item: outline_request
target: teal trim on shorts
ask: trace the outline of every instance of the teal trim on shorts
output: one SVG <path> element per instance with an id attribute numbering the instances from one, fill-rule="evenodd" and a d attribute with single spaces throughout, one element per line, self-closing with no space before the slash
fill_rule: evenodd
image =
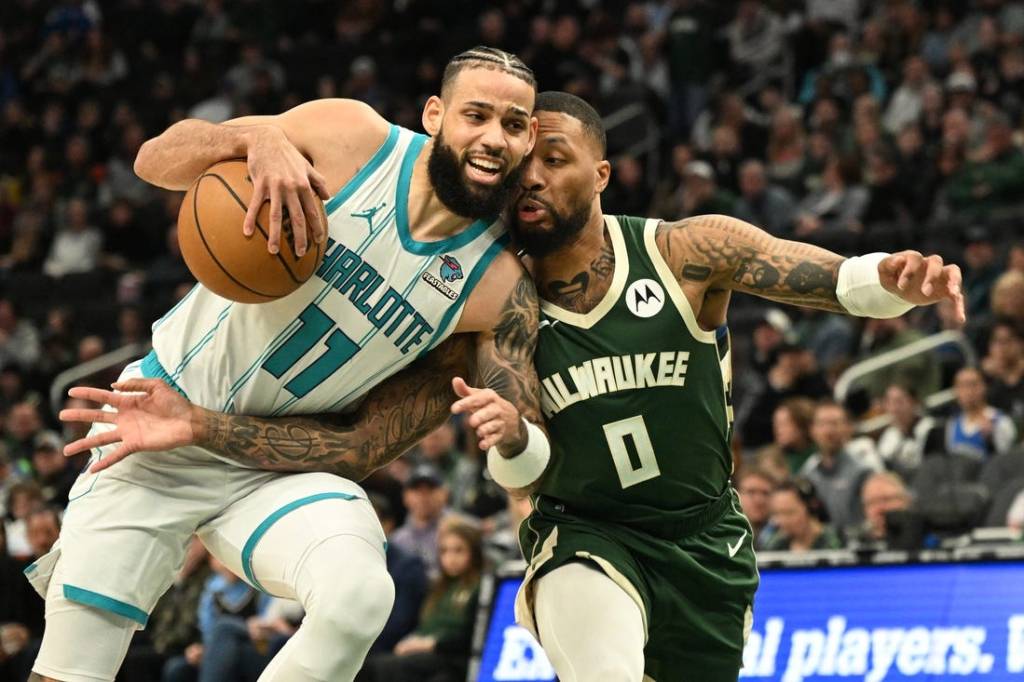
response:
<path id="1" fill-rule="evenodd" d="M 135 606 L 92 591 L 64 583 L 63 590 L 64 597 L 68 600 L 114 613 L 134 621 L 145 627 L 148 620 L 148 614 L 144 611 Z"/>
<path id="2" fill-rule="evenodd" d="M 378 169 L 391 153 L 397 142 L 400 130 L 399 126 L 392 124 L 387 138 L 365 165 L 326 203 L 325 210 L 328 215 L 332 214 L 335 210 L 354 194 L 357 189 Z"/>
<path id="3" fill-rule="evenodd" d="M 264 592 L 268 592 L 258 581 L 255 577 L 251 566 L 254 550 L 259 542 L 273 524 L 289 513 L 303 506 L 326 499 L 339 499 L 349 501 L 363 498 L 357 496 L 338 492 L 330 492 L 317 494 L 298 499 L 280 508 L 271 514 L 255 529 L 246 542 L 242 550 L 241 557 L 242 564 L 246 579 L 255 587 Z"/>
<path id="4" fill-rule="evenodd" d="M 157 378 L 161 379 L 167 383 L 175 390 L 187 399 L 188 397 L 184 390 L 175 382 L 160 362 L 156 354 L 155 350 L 151 350 L 141 361 L 140 369 L 144 378 Z"/>

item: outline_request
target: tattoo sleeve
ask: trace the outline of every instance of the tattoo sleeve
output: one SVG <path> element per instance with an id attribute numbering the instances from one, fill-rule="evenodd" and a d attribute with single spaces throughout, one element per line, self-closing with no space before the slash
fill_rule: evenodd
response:
<path id="1" fill-rule="evenodd" d="M 514 286 L 506 301 L 496 322 L 491 331 L 478 334 L 477 341 L 475 374 L 479 385 L 489 387 L 517 407 L 521 415 L 530 422 L 541 425 L 539 381 L 533 363 L 533 357 L 537 342 L 539 318 L 539 301 L 535 286 L 531 278 L 524 272 Z"/>
<path id="2" fill-rule="evenodd" d="M 836 296 L 838 270 L 844 258 L 827 250 L 805 243 L 779 239 L 741 220 L 721 215 L 703 215 L 659 226 L 656 237 L 661 252 L 679 279 L 707 281 L 713 285 L 755 294 L 778 302 L 846 313 Z"/>
<path id="3" fill-rule="evenodd" d="M 205 412 L 198 427 L 197 444 L 242 464 L 266 470 L 299 472 L 325 471 L 358 481 L 402 454 L 449 417 L 452 398 L 451 377 L 468 374 L 474 341 L 464 334 L 450 338 L 425 357 L 373 389 L 354 413 L 266 418 Z"/>

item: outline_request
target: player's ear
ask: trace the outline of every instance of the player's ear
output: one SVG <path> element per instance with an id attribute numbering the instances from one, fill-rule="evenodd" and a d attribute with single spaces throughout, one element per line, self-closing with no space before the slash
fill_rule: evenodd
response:
<path id="1" fill-rule="evenodd" d="M 539 121 L 536 116 L 532 116 L 529 125 L 529 140 L 526 155 L 529 155 L 533 150 L 536 142 L 539 125 Z"/>
<path id="2" fill-rule="evenodd" d="M 595 167 L 596 181 L 595 188 L 597 193 L 602 193 L 610 181 L 611 171 L 611 165 L 609 161 L 604 159 L 597 163 Z"/>
<path id="3" fill-rule="evenodd" d="M 445 109 L 444 102 L 440 97 L 434 95 L 429 97 L 424 106 L 422 117 L 422 124 L 426 132 L 433 137 L 440 131 Z"/>

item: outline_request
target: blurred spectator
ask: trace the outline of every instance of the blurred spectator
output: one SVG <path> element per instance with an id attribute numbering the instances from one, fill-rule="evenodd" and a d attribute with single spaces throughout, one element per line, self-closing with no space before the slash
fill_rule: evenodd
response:
<path id="1" fill-rule="evenodd" d="M 1017 431 L 1011 419 L 1002 411 L 989 405 L 986 399 L 986 384 L 984 376 L 978 368 L 966 367 L 957 372 L 954 382 L 954 390 L 959 413 L 947 420 L 945 430 L 946 451 L 951 454 L 960 454 L 985 460 L 992 455 L 1008 452 L 1016 441 Z"/>
<path id="2" fill-rule="evenodd" d="M 85 200 L 75 198 L 68 202 L 65 228 L 60 231 L 55 238 L 46 261 L 42 268 L 47 275 L 57 278 L 72 274 L 92 272 L 98 266 L 102 242 L 102 232 L 89 222 L 88 205 Z"/>
<path id="3" fill-rule="evenodd" d="M 462 682 L 466 677 L 479 589 L 480 575 L 483 568 L 480 529 L 467 519 L 452 514 L 441 523 L 436 539 L 440 556 L 440 574 L 434 581 L 423 608 L 419 627 L 395 646 L 393 654 L 378 655 L 368 659 L 356 679 L 361 682 Z"/>
<path id="4" fill-rule="evenodd" d="M 873 399 L 881 398 L 887 386 L 893 382 L 915 387 L 922 399 L 935 392 L 940 388 L 940 372 L 938 364 L 934 356 L 928 353 L 919 353 L 866 376 L 859 382 L 868 392 Z M 921 339 L 925 336 L 921 331 L 911 326 L 905 316 L 888 319 L 870 319 L 866 321 L 861 343 L 861 359 L 875 357 L 890 351 L 896 350 Z"/>
<path id="5" fill-rule="evenodd" d="M 888 472 L 881 472 L 870 475 L 864 483 L 861 493 L 866 535 L 870 540 L 883 541 L 887 538 L 886 514 L 898 511 L 904 511 L 910 508 L 912 499 L 911 494 L 898 475 Z"/>
<path id="6" fill-rule="evenodd" d="M 887 468 L 909 478 L 922 461 L 929 435 L 937 425 L 936 421 L 928 415 L 922 413 L 916 390 L 910 386 L 896 383 L 889 385 L 885 392 L 883 404 L 886 413 L 890 418 L 890 424 L 881 434 L 878 441 L 878 453 Z"/>
<path id="7" fill-rule="evenodd" d="M 393 581 L 395 589 L 395 600 L 389 617 L 382 631 L 370 649 L 370 654 L 391 651 L 398 642 L 416 627 L 428 584 L 424 562 L 415 554 L 411 553 L 392 541 L 386 547 L 387 570 Z M 369 498 L 377 514 L 386 537 L 391 537 L 396 525 L 394 511 L 389 501 L 382 494 L 370 493 Z"/>
<path id="8" fill-rule="evenodd" d="M 1018 433 L 1024 424 L 1024 328 L 1019 323 L 1009 320 L 996 320 L 989 335 L 988 352 L 982 361 L 981 368 L 988 386 L 987 400 L 989 404 L 1007 414 L 1018 427 Z"/>
<path id="9" fill-rule="evenodd" d="M 533 509 L 532 502 L 529 497 L 517 497 L 506 495 L 506 510 L 491 516 L 482 523 L 481 527 L 485 534 L 484 542 L 485 562 L 496 567 L 501 566 L 504 561 L 516 561 L 522 558 L 522 554 L 519 543 L 519 529 L 524 520 L 529 516 Z"/>
<path id="10" fill-rule="evenodd" d="M 824 401 L 816 407 L 812 423 L 811 434 L 817 448 L 816 453 L 809 458 L 799 473 L 810 481 L 827 509 L 829 517 L 834 527 L 841 531 L 860 522 L 862 518 L 860 493 L 863 482 L 871 472 L 869 466 L 859 462 L 847 450 L 850 432 L 849 416 L 843 407 L 832 402 Z"/>
<path id="11" fill-rule="evenodd" d="M 973 150 L 968 163 L 949 180 L 948 195 L 954 209 L 976 215 L 984 215 L 994 208 L 1011 203 L 1019 199 L 1021 191 L 1024 187 L 1024 154 L 1013 143 L 1013 127 L 1004 114 L 996 113 L 988 115 L 985 125 L 985 137 L 983 145 Z"/>
<path id="12" fill-rule="evenodd" d="M 448 503 L 449 491 L 440 473 L 435 466 L 425 463 L 414 467 L 404 485 L 403 502 L 408 511 L 405 523 L 389 536 L 389 542 L 420 558 L 426 567 L 428 576 L 432 579 L 438 574 L 437 532 Z"/>
<path id="13" fill-rule="evenodd" d="M 963 291 L 968 318 L 987 314 L 990 307 L 990 292 L 1001 271 L 999 265 L 991 233 L 989 229 L 981 225 L 973 225 L 964 232 L 963 273 Z"/>
<path id="14" fill-rule="evenodd" d="M 665 29 L 672 97 L 669 103 L 669 122 L 670 134 L 677 139 L 686 139 L 694 122 L 709 100 L 709 83 L 716 67 L 715 58 L 715 23 L 709 6 L 696 0 L 673 0 L 667 24 Z M 545 82 L 538 72 L 538 82 Z"/>
<path id="15" fill-rule="evenodd" d="M 735 201 L 735 197 L 727 191 L 718 187 L 712 167 L 705 161 L 697 160 L 687 164 L 684 174 L 684 181 L 679 194 L 678 217 L 685 217 L 706 214 L 732 214 Z"/>
<path id="16" fill-rule="evenodd" d="M 1017 322 L 1024 322 L 1024 272 L 1014 271 L 1005 272 L 997 278 L 991 289 L 991 312 L 994 317 L 1011 319 Z"/>
<path id="17" fill-rule="evenodd" d="M 13 406 L 7 414 L 5 434 L 4 438 L 8 454 L 17 467 L 22 460 L 26 465 L 30 463 L 35 443 L 36 434 L 42 429 L 42 422 L 37 404 L 29 402 L 22 402 Z"/>
<path id="18" fill-rule="evenodd" d="M 457 433 L 455 424 L 449 419 L 436 429 L 425 436 L 410 453 L 410 457 L 416 462 L 432 465 L 442 476 L 450 489 L 456 466 L 464 455 L 458 448 L 456 442 Z"/>
<path id="19" fill-rule="evenodd" d="M 227 628 L 238 624 L 258 612 L 258 592 L 211 555 L 208 561 L 213 573 L 207 580 L 199 600 L 198 611 L 198 629 L 202 639 L 189 643 L 182 655 L 169 659 L 163 670 L 163 682 L 193 682 L 199 679 L 206 651 L 220 624 L 227 623 Z"/>
<path id="20" fill-rule="evenodd" d="M 729 44 L 729 53 L 735 69 L 734 78 L 747 89 L 769 77 L 779 75 L 784 65 L 782 61 L 785 56 L 786 37 L 784 23 L 779 17 L 756 0 L 741 0 L 738 6 L 735 18 L 724 30 Z"/>
<path id="21" fill-rule="evenodd" d="M 813 402 L 807 398 L 795 397 L 786 400 L 777 407 L 772 416 L 773 442 L 758 452 L 756 458 L 762 468 L 767 468 L 778 473 L 777 478 L 782 479 L 788 478 L 800 470 L 816 448 L 811 439 L 810 430 L 815 407 Z"/>
<path id="22" fill-rule="evenodd" d="M 627 154 L 614 158 L 612 173 L 609 184 L 602 194 L 602 205 L 607 206 L 608 210 L 617 214 L 633 215 L 637 216 L 644 215 L 652 198 L 645 181 L 643 168 L 636 157 Z"/>
<path id="23" fill-rule="evenodd" d="M 835 157 L 830 160 L 825 169 L 822 187 L 808 195 L 799 205 L 794 234 L 799 238 L 816 240 L 829 239 L 845 246 L 851 243 L 849 235 L 859 233 L 862 229 L 862 219 L 869 200 L 869 193 L 861 183 L 860 170 L 853 159 L 840 159 Z M 847 239 L 838 239 L 845 234 Z"/>
<path id="24" fill-rule="evenodd" d="M 1018 272 L 1024 274 L 1024 241 L 1017 241 L 1010 246 L 1007 264 L 1007 270 Z"/>
<path id="25" fill-rule="evenodd" d="M 27 561 L 32 557 L 32 547 L 28 536 L 27 519 L 34 510 L 42 506 L 43 500 L 42 492 L 36 483 L 32 481 L 25 481 L 13 484 L 9 491 L 7 509 L 7 515 L 5 519 L 5 533 L 7 541 L 7 550 L 13 557 Z"/>
<path id="26" fill-rule="evenodd" d="M 811 483 L 803 479 L 778 484 L 771 496 L 771 514 L 772 522 L 778 529 L 765 548 L 766 551 L 780 551 L 803 552 L 811 550 L 840 549 L 842 545 L 839 538 L 831 526 L 827 525 L 828 515 L 826 509 Z"/>
<path id="27" fill-rule="evenodd" d="M 22 574 L 24 564 L 16 560 L 8 553 L 4 528 L 0 523 L 0 643 L 0 679 L 19 680 L 26 679 L 34 658 L 30 641 L 41 639 L 44 623 L 44 604 Z"/>
<path id="28" fill-rule="evenodd" d="M 800 308 L 795 311 L 796 317 L 793 329 L 797 343 L 809 350 L 831 384 L 833 374 L 848 363 L 857 337 L 853 319 L 847 316 L 834 315 L 820 310 L 809 308 Z"/>
<path id="29" fill-rule="evenodd" d="M 766 165 L 769 179 L 792 192 L 803 192 L 802 180 L 806 149 L 805 134 L 797 108 L 786 106 L 778 109 L 772 117 L 769 140 L 767 147 Z"/>
<path id="30" fill-rule="evenodd" d="M 30 320 L 21 317 L 19 307 L 13 299 L 7 297 L 0 299 L 0 368 L 14 365 L 25 371 L 31 370 L 34 364 L 39 358 L 41 351 L 39 333 L 36 327 Z"/>
<path id="31" fill-rule="evenodd" d="M 37 560 L 49 552 L 59 537 L 61 525 L 60 516 L 61 510 L 55 506 L 46 505 L 33 508 L 26 518 L 26 534 L 32 553 L 33 560 Z"/>
<path id="32" fill-rule="evenodd" d="M 786 237 L 791 234 L 796 206 L 791 196 L 785 189 L 768 183 L 764 165 L 760 160 L 750 159 L 743 162 L 739 168 L 739 187 L 741 195 L 734 207 L 735 216 L 760 227 L 775 236 Z"/>
<path id="33" fill-rule="evenodd" d="M 772 522 L 771 500 L 773 492 L 776 488 L 776 482 L 774 478 L 762 470 L 755 468 L 744 468 L 736 478 L 735 484 L 739 497 L 742 510 L 751 525 L 753 533 L 753 545 L 755 550 L 764 550 L 771 541 L 778 529 Z"/>
<path id="34" fill-rule="evenodd" d="M 906 60 L 903 65 L 903 77 L 900 84 L 893 93 L 883 119 L 885 128 L 890 134 L 895 135 L 902 131 L 906 125 L 916 123 L 923 109 L 923 92 L 926 86 L 932 83 L 930 76 L 927 62 L 921 57 L 914 56 Z"/>
<path id="35" fill-rule="evenodd" d="M 39 432 L 35 437 L 32 459 L 32 464 L 46 504 L 55 505 L 62 509 L 68 504 L 69 493 L 79 473 L 71 466 L 72 460 L 63 455 L 64 443 L 56 433 L 47 430 Z"/>
<path id="36" fill-rule="evenodd" d="M 704 158 L 711 166 L 718 183 L 723 189 L 735 195 L 740 191 L 739 176 L 739 168 L 742 156 L 739 139 L 735 129 L 725 125 L 719 125 L 712 130 L 712 137 L 711 148 Z"/>
<path id="37" fill-rule="evenodd" d="M 1007 514 L 1006 525 L 1018 531 L 1024 531 L 1024 490 L 1022 490 L 1014 499 Z"/>

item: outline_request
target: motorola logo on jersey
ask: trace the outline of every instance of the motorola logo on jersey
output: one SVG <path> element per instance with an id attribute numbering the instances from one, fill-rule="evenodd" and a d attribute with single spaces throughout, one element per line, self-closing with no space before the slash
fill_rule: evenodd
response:
<path id="1" fill-rule="evenodd" d="M 661 285 L 657 281 L 645 278 L 633 282 L 627 290 L 625 299 L 628 309 L 636 316 L 642 318 L 650 318 L 660 312 L 664 305 L 665 299 L 665 293 Z"/>

